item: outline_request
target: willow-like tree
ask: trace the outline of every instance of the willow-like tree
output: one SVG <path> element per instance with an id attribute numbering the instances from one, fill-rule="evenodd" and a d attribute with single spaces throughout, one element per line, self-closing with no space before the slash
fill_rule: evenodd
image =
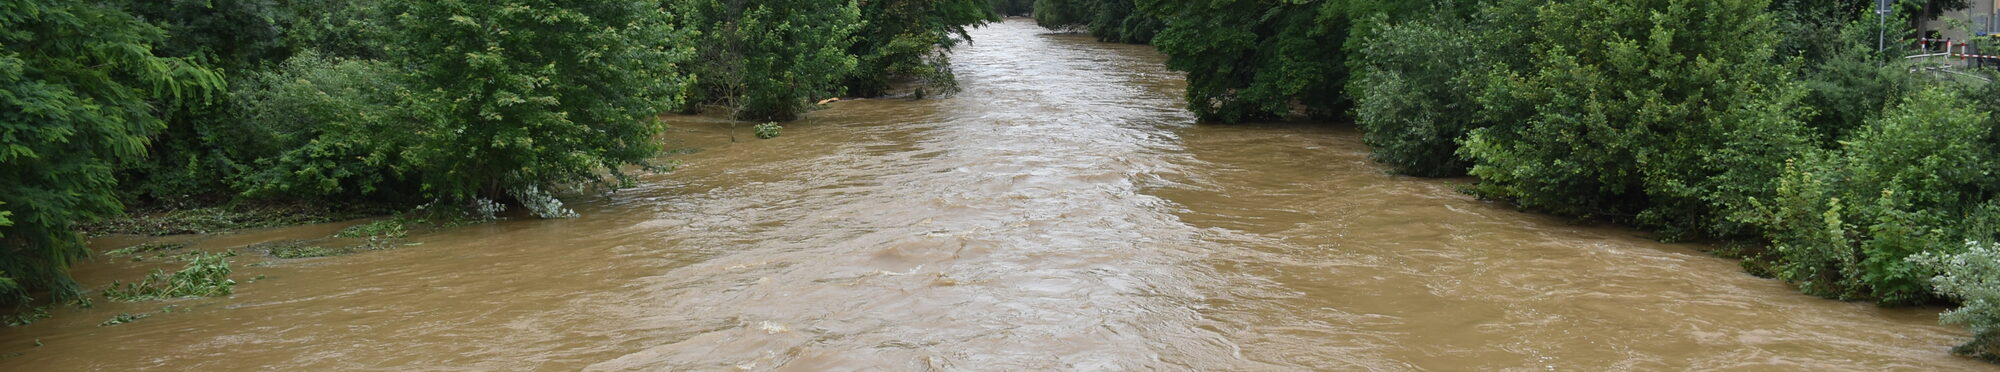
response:
<path id="1" fill-rule="evenodd" d="M 658 2 L 621 0 L 445 0 L 408 2 L 395 23 L 391 60 L 412 73 L 406 110 L 417 119 L 411 131 L 421 138 L 405 155 L 427 194 L 441 199 L 530 198 L 554 186 L 611 179 L 629 183 L 624 168 L 634 165 L 644 166 L 660 147 L 653 140 L 663 127 L 654 117 L 682 103 L 684 80 L 679 64 L 688 57 L 685 35 L 671 27 Z"/>
<path id="2" fill-rule="evenodd" d="M 106 3 L 56 0 L 14 0 L 0 3 L 0 73 L 0 221 L 0 291 L 9 294 L 1 303 L 25 299 L 22 290 L 47 290 L 64 299 L 80 294 L 66 269 L 88 253 L 73 225 L 121 213 L 113 170 L 118 164 L 144 157 L 149 135 L 165 127 L 159 115 L 160 108 L 204 100 L 225 86 L 219 74 L 187 59 L 156 56 L 152 49 L 166 38 L 166 32 Z"/>

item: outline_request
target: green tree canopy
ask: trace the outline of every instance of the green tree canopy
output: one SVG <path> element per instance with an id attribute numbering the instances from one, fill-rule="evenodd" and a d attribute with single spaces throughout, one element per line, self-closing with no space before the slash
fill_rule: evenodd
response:
<path id="1" fill-rule="evenodd" d="M 990 4 L 980 0 L 879 0 L 860 3 L 863 26 L 856 32 L 857 40 L 849 50 L 858 60 L 857 68 L 846 84 L 849 94 L 864 96 L 878 96 L 890 91 L 893 78 L 913 78 L 921 85 L 919 97 L 926 92 L 950 93 L 958 89 L 950 68 L 948 50 L 958 43 L 970 39 L 967 29 L 999 18 Z"/>
<path id="2" fill-rule="evenodd" d="M 166 32 L 110 5 L 97 2 L 49 0 L 18 0 L 0 3 L 0 207 L 12 226 L 0 226 L 0 269 L 27 289 L 48 289 L 63 297 L 75 297 L 78 289 L 66 273 L 71 263 L 87 255 L 81 236 L 72 229 L 75 224 L 121 213 L 113 171 L 118 163 L 145 157 L 148 136 L 164 127 L 160 107 L 205 100 L 226 85 L 218 73 L 186 59 L 156 56 L 153 47 L 166 38 Z"/>
<path id="3" fill-rule="evenodd" d="M 623 181 L 626 165 L 645 165 L 659 148 L 653 138 L 663 127 L 653 117 L 681 104 L 684 82 L 678 66 L 689 54 L 683 33 L 670 27 L 659 3 L 627 0 L 558 1 L 554 0 L 445 0 L 409 2 L 397 18 L 391 52 L 393 62 L 410 70 L 411 89 L 404 107 L 417 120 L 410 131 L 421 138 L 404 155 L 423 181 L 424 193 L 442 199 L 505 198 L 507 194 L 577 182 L 603 180 L 606 174 Z"/>
<path id="4" fill-rule="evenodd" d="M 701 56 L 692 65 L 698 82 L 694 89 L 696 100 L 730 106 L 740 119 L 760 121 L 792 121 L 815 100 L 840 95 L 844 89 L 841 83 L 854 72 L 858 60 L 847 51 L 855 42 L 853 34 L 861 25 L 859 8 L 854 1 L 834 2 L 806 0 L 763 1 L 732 0 L 688 0 L 679 2 L 675 9 L 685 16 L 684 27 L 700 30 L 697 53 Z"/>
<path id="5" fill-rule="evenodd" d="M 1524 206 L 1570 215 L 1615 217 L 1679 233 L 1741 233 L 1722 213 L 1750 209 L 1741 203 L 1768 192 L 1782 162 L 1803 146 L 1796 102 L 1799 94 L 1784 66 L 1771 63 L 1774 19 L 1764 11 L 1768 3 L 1762 0 L 1594 0 L 1550 3 L 1539 9 L 1531 33 L 1532 64 L 1523 71 L 1494 74 L 1481 101 L 1496 126 L 1475 130 L 1462 152 L 1476 164 L 1470 173 L 1483 179 L 1479 187 L 1486 195 L 1515 200 Z"/>

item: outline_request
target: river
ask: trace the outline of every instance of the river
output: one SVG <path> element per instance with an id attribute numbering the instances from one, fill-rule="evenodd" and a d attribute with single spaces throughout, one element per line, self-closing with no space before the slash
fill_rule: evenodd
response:
<path id="1" fill-rule="evenodd" d="M 1148 47 L 1094 42 L 1083 36 L 1050 34 L 1024 19 L 980 27 L 954 57 L 964 93 L 942 100 L 846 100 L 791 124 L 777 140 L 752 140 L 746 127 L 698 117 L 670 117 L 678 171 L 645 176 L 636 188 L 571 201 L 583 217 L 562 220 L 514 219 L 417 235 L 419 245 L 342 257 L 282 260 L 248 254 L 234 258 L 240 284 L 234 296 L 63 309 L 39 324 L 0 331 L 0 370 L 788 370 L 1743 370 L 1994 370 L 1994 366 L 1946 354 L 1966 331 L 1936 325 L 1938 308 L 1888 309 L 1803 296 L 1782 282 L 1747 276 L 1735 261 L 1705 255 L 1701 246 L 1658 243 L 1636 231 L 1520 212 L 1455 191 L 1465 181 L 1399 177 L 1368 161 L 1367 149 L 1351 126 L 1318 124 L 1198 125 L 1179 103 L 1184 82 Z M 345 225 L 331 224 L 198 237 L 198 248 L 218 250 L 278 239 L 325 236 Z M 143 265 L 102 260 L 76 269 L 91 288 L 140 276 Z M 120 312 L 152 312 L 168 304 L 184 309 L 109 328 L 96 325 Z M 100 250 L 129 245 L 136 237 L 95 241 Z"/>

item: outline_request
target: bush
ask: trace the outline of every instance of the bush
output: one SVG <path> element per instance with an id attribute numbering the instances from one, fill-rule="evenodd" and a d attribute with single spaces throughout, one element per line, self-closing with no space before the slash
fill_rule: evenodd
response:
<path id="1" fill-rule="evenodd" d="M 1204 121 L 1235 122 L 1292 118 L 1296 108 L 1303 108 L 1309 116 L 1325 118 L 1344 113 L 1350 104 L 1341 93 L 1349 78 L 1342 49 L 1347 37 L 1347 14 L 1341 2 L 1309 3 L 1278 3 L 1244 0 L 1211 1 L 1201 0 L 1143 0 L 1136 3 L 1146 13 L 1171 21 L 1151 41 L 1166 56 L 1169 69 L 1187 72 L 1186 101 L 1190 110 Z"/>
<path id="2" fill-rule="evenodd" d="M 1133 0 L 1039 0 L 1034 3 L 1034 16 L 1039 26 L 1056 30 L 1085 29 L 1100 41 L 1147 44 L 1165 25 L 1163 21 L 1153 16 L 1137 10 L 1137 6 Z"/>
<path id="3" fill-rule="evenodd" d="M 1962 306 L 1943 314 L 1941 321 L 1946 324 L 1965 325 L 1973 334 L 1973 339 L 1952 350 L 1956 353 L 1980 358 L 2000 364 L 2000 249 L 1993 242 L 1968 242 L 1966 251 L 1955 254 L 1929 254 L 1911 257 L 1913 263 L 1937 268 L 1942 274 L 1932 278 L 1931 282 L 1939 293 L 1958 301 Z"/>
<path id="4" fill-rule="evenodd" d="M 756 137 L 760 139 L 769 139 L 779 137 L 781 134 L 782 127 L 774 123 L 764 123 L 756 125 L 753 127 Z"/>
<path id="5" fill-rule="evenodd" d="M 1944 88 L 1931 88 L 1907 98 L 1848 139 L 1842 149 L 1814 154 L 1792 164 L 1782 176 L 1773 205 L 1762 206 L 1764 218 L 1755 219 L 1770 237 L 1778 257 L 1778 277 L 1798 283 L 1807 293 L 1849 299 L 1872 299 L 1889 304 L 1916 303 L 1932 298 L 1926 271 L 1906 259 L 1918 253 L 1955 251 L 1962 241 L 1990 239 L 1992 226 L 2000 220 L 2000 207 L 1991 202 L 1995 192 L 1995 159 L 1989 114 L 1971 109 L 1971 102 Z"/>
<path id="6" fill-rule="evenodd" d="M 240 80 L 230 99 L 238 108 L 235 122 L 222 124 L 229 135 L 220 139 L 217 144 L 256 166 L 244 168 L 233 183 L 245 196 L 262 197 L 324 198 L 342 196 L 375 196 L 382 192 L 411 190 L 400 169 L 406 169 L 401 154 L 418 141 L 414 132 L 408 130 L 412 120 L 396 107 L 402 87 L 400 72 L 379 61 L 329 59 L 308 51 L 290 59 L 273 71 L 254 73 Z"/>
<path id="7" fill-rule="evenodd" d="M 1373 148 L 1373 159 L 1389 164 L 1402 173 L 1421 176 L 1451 176 L 1463 174 L 1469 164 L 1457 155 L 1459 143 L 1470 130 L 1486 126 L 1478 117 L 1479 108 L 1473 98 L 1477 92 L 1479 62 L 1471 52 L 1480 46 L 1472 36 L 1451 27 L 1465 23 L 1442 16 L 1433 16 L 1380 28 L 1366 40 L 1358 58 L 1364 72 L 1356 85 L 1356 122 L 1365 132 L 1364 140 Z"/>
<path id="8" fill-rule="evenodd" d="M 1475 190 L 1486 196 L 1512 200 L 1525 207 L 1574 216 L 1609 217 L 1663 230 L 1670 238 L 1691 235 L 1729 235 L 1745 233 L 1730 213 L 1769 193 L 1783 162 L 1808 145 L 1796 118 L 1799 90 L 1785 82 L 1789 77 L 1783 66 L 1770 63 L 1773 20 L 1763 12 L 1765 2 L 1754 0 L 1701 1 L 1681 0 L 1640 2 L 1597 0 L 1549 3 L 1537 11 L 1527 45 L 1532 45 L 1531 61 L 1520 71 L 1492 73 L 1481 99 L 1483 113 L 1497 125 L 1472 131 L 1460 153 L 1475 163 L 1470 173 L 1482 179 Z"/>

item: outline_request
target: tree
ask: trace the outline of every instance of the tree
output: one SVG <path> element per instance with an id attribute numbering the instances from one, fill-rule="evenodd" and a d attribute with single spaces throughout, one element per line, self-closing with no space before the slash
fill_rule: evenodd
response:
<path id="1" fill-rule="evenodd" d="M 808 0 L 765 1 L 725 0 L 689 0 L 678 3 L 675 9 L 686 16 L 682 27 L 701 29 L 697 61 L 692 64 L 697 83 L 693 91 L 702 102 L 723 104 L 732 108 L 739 119 L 758 121 L 789 121 L 811 106 L 813 100 L 840 95 L 843 91 L 841 84 L 855 69 L 857 61 L 847 50 L 855 41 L 852 35 L 860 24 L 859 7 L 852 1 L 832 3 Z"/>
<path id="2" fill-rule="evenodd" d="M 0 208 L 8 223 L 0 226 L 0 269 L 18 289 L 45 289 L 64 299 L 80 294 L 66 271 L 71 263 L 87 256 L 82 237 L 72 229 L 75 224 L 121 213 L 113 171 L 119 163 L 143 158 L 149 135 L 164 127 L 159 108 L 204 100 L 225 86 L 220 74 L 189 59 L 160 57 L 152 50 L 167 37 L 163 30 L 104 3 L 52 0 L 16 0 L 0 3 L 0 50 Z"/>
<path id="3" fill-rule="evenodd" d="M 394 65 L 406 67 L 412 77 L 404 108 L 413 118 L 417 144 L 402 154 L 422 182 L 423 193 L 440 199 L 455 200 L 547 197 L 537 193 L 575 182 L 605 181 L 605 174 L 622 183 L 628 181 L 624 166 L 645 164 L 659 149 L 653 138 L 663 127 L 653 117 L 681 104 L 684 82 L 679 65 L 688 55 L 684 34 L 668 25 L 667 13 L 655 3 L 625 0 L 558 1 L 554 0 L 446 0 L 409 2 L 396 19 L 391 54 Z"/>
<path id="4" fill-rule="evenodd" d="M 1383 26 L 1366 36 L 1365 46 L 1358 50 L 1358 81 L 1349 88 L 1356 100 L 1356 122 L 1364 131 L 1364 138 L 1373 150 L 1373 158 L 1395 167 L 1400 173 L 1424 176 L 1451 176 L 1463 174 L 1470 164 L 1457 156 L 1459 142 L 1473 129 L 1489 126 L 1488 122 L 1480 119 L 1478 103 L 1474 100 L 1484 82 L 1481 73 L 1489 63 L 1481 61 L 1479 50 L 1495 44 L 1482 43 L 1476 33 L 1460 32 L 1453 27 L 1472 23 L 1448 12 L 1436 12 L 1404 22 Z"/>
<path id="5" fill-rule="evenodd" d="M 1167 26 L 1153 38 L 1153 44 L 1168 57 L 1168 67 L 1188 74 L 1187 98 L 1189 109 L 1204 120 L 1229 122 L 1278 119 L 1292 116 L 1295 106 L 1303 107 L 1313 117 L 1329 117 L 1346 112 L 1346 101 L 1341 92 L 1349 77 L 1341 47 L 1348 35 L 1346 12 L 1339 2 L 1315 2 L 1301 3 L 1252 0 L 1199 1 L 1193 0 L 1140 0 L 1137 5 L 1143 11 L 1167 21 Z"/>
<path id="6" fill-rule="evenodd" d="M 921 86 L 916 93 L 920 97 L 929 94 L 948 94 L 957 91 L 956 81 L 951 71 L 948 50 L 960 42 L 971 40 L 966 28 L 999 19 L 989 3 L 979 0 L 880 0 L 860 3 L 863 25 L 856 33 L 856 42 L 848 49 L 858 60 L 854 74 L 847 81 L 848 94 L 864 96 L 877 96 L 888 92 L 893 78 L 903 77 L 916 79 Z"/>
<path id="7" fill-rule="evenodd" d="M 1036 0 L 991 0 L 996 14 L 1003 16 L 1028 16 L 1032 14 Z"/>
<path id="8" fill-rule="evenodd" d="M 1537 10 L 1530 34 L 1531 62 L 1520 72 L 1494 72 L 1479 99 L 1495 126 L 1474 130 L 1461 152 L 1475 164 L 1469 173 L 1482 178 L 1477 189 L 1482 195 L 1512 200 L 1523 206 L 1567 215 L 1611 217 L 1665 230 L 1670 236 L 1746 234 L 1740 215 L 1750 210 L 1749 202 L 1768 195 L 1784 161 L 1809 145 L 1797 120 L 1800 91 L 1789 83 L 1785 66 L 1771 63 L 1774 22 L 1762 0 L 1594 0 L 1550 3 Z"/>
<path id="9" fill-rule="evenodd" d="M 1082 28 L 1102 41 L 1146 44 L 1166 25 L 1161 20 L 1143 12 L 1139 12 L 1133 0 L 1038 0 L 1035 7 L 1037 24 L 1047 28 L 1059 30 Z"/>

